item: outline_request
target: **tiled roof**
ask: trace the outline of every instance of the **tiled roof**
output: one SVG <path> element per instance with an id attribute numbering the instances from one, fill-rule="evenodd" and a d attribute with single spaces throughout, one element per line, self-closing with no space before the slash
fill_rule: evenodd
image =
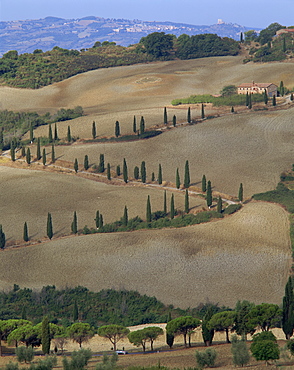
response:
<path id="1" fill-rule="evenodd" d="M 274 85 L 271 83 L 254 83 L 250 82 L 252 83 L 243 83 L 239 85 L 238 84 L 238 88 L 251 88 L 256 86 L 257 87 L 262 88 L 266 88 L 270 86 L 270 85 Z"/>

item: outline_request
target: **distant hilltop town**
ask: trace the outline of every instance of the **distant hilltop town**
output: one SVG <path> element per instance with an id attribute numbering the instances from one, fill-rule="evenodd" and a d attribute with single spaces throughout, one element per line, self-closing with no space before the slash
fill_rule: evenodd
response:
<path id="1" fill-rule="evenodd" d="M 79 19 L 65 19 L 53 17 L 47 17 L 43 19 L 0 22 L 0 56 L 10 50 L 16 50 L 20 53 L 30 53 L 37 49 L 45 51 L 57 46 L 68 49 L 80 49 L 92 47 L 96 41 L 106 41 L 115 42 L 120 45 L 127 46 L 139 42 L 141 38 L 153 32 L 160 32 L 171 33 L 178 36 L 184 33 L 190 35 L 194 35 L 208 33 L 213 33 L 223 37 L 229 37 L 239 41 L 241 32 L 245 32 L 253 28 L 230 23 L 226 23 L 220 18 L 215 25 L 193 25 L 181 23 L 167 22 L 150 22 L 138 20 L 116 19 L 108 19 L 92 16 Z"/>

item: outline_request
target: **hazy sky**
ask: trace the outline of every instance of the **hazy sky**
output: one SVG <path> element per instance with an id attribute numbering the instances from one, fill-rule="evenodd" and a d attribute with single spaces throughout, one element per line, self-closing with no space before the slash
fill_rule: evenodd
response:
<path id="1" fill-rule="evenodd" d="M 294 25 L 294 0 L 182 0 L 0 0 L 0 20 L 13 20 L 34 19 L 43 18 L 47 16 L 54 16 L 64 18 L 81 18 L 87 16 L 98 16 L 106 18 L 114 18 L 137 19 L 151 21 L 169 21 L 199 25 L 208 25 L 216 23 L 219 18 L 226 22 L 236 23 L 241 25 L 250 27 L 263 28 L 267 27 L 270 23 L 277 22 L 285 26 Z"/>

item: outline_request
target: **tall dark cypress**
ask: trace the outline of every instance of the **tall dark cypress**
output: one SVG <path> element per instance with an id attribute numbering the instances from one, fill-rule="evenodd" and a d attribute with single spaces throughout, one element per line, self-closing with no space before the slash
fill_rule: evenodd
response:
<path id="1" fill-rule="evenodd" d="M 137 181 L 139 178 L 139 171 L 140 173 L 139 168 L 138 166 L 135 166 L 134 171 L 134 177 Z"/>
<path id="2" fill-rule="evenodd" d="M 219 195 L 217 206 L 217 212 L 221 214 L 222 212 L 222 199 Z"/>
<path id="3" fill-rule="evenodd" d="M 95 225 L 97 229 L 99 228 L 100 214 L 98 209 L 96 212 L 95 223 Z"/>
<path id="4" fill-rule="evenodd" d="M 145 130 L 145 123 L 144 118 L 145 117 L 141 116 L 140 125 L 140 135 L 144 134 Z"/>
<path id="5" fill-rule="evenodd" d="M 52 133 L 52 129 L 51 124 L 49 124 L 49 128 L 48 131 L 49 129 L 48 135 L 48 139 L 49 143 L 52 143 L 53 139 Z"/>
<path id="6" fill-rule="evenodd" d="M 89 160 L 88 155 L 85 155 L 84 160 L 84 169 L 87 170 L 89 169 Z"/>
<path id="7" fill-rule="evenodd" d="M 27 164 L 30 165 L 31 161 L 31 155 L 30 148 L 27 148 L 26 159 Z"/>
<path id="8" fill-rule="evenodd" d="M 266 105 L 268 104 L 268 96 L 266 90 L 265 90 L 263 94 L 265 106 Z"/>
<path id="9" fill-rule="evenodd" d="M 171 198 L 170 213 L 170 218 L 173 219 L 175 215 L 175 210 L 174 199 L 174 195 L 172 194 Z"/>
<path id="10" fill-rule="evenodd" d="M 161 164 L 159 164 L 158 175 L 158 183 L 161 184 L 162 184 L 162 168 Z"/>
<path id="11" fill-rule="evenodd" d="M 52 239 L 53 235 L 53 230 L 52 217 L 50 213 L 48 211 L 47 220 L 47 235 L 50 240 Z"/>
<path id="12" fill-rule="evenodd" d="M 3 231 L 2 226 L 2 224 L 0 224 L 0 249 L 4 249 L 6 243 L 6 239 L 5 234 Z"/>
<path id="13" fill-rule="evenodd" d="M 71 131 L 70 126 L 68 126 L 67 133 L 67 141 L 70 142 L 71 142 L 72 138 L 71 135 Z"/>
<path id="14" fill-rule="evenodd" d="M 105 170 L 104 158 L 104 154 L 100 154 L 99 164 L 98 171 L 99 173 L 103 173 Z"/>
<path id="15" fill-rule="evenodd" d="M 126 206 L 125 205 L 123 217 L 122 220 L 122 222 L 123 226 L 127 226 L 128 222 L 128 210 Z"/>
<path id="16" fill-rule="evenodd" d="M 123 178 L 125 183 L 129 182 L 128 181 L 128 170 L 126 160 L 124 157 L 123 164 Z"/>
<path id="17" fill-rule="evenodd" d="M 136 135 L 137 131 L 136 118 L 136 117 L 134 114 L 133 123 L 133 131 Z"/>
<path id="18" fill-rule="evenodd" d="M 45 167 L 46 164 L 46 150 L 44 147 L 43 149 L 42 162 Z"/>
<path id="19" fill-rule="evenodd" d="M 184 182 L 184 186 L 185 188 L 189 188 L 190 184 L 190 177 L 189 164 L 188 160 L 186 160 L 185 167 Z"/>
<path id="20" fill-rule="evenodd" d="M 73 321 L 76 322 L 78 320 L 79 316 L 79 312 L 77 302 L 75 299 L 73 310 Z"/>
<path id="21" fill-rule="evenodd" d="M 203 175 L 202 180 L 202 192 L 206 192 L 207 188 L 206 177 L 207 176 Z"/>
<path id="22" fill-rule="evenodd" d="M 30 127 L 30 142 L 32 143 L 34 140 L 33 125 L 31 122 Z"/>
<path id="23" fill-rule="evenodd" d="M 74 165 L 74 170 L 76 174 L 78 171 L 78 162 L 77 158 L 75 158 Z"/>
<path id="24" fill-rule="evenodd" d="M 173 118 L 173 126 L 176 127 L 176 115 L 174 115 Z"/>
<path id="25" fill-rule="evenodd" d="M 210 208 L 212 204 L 212 191 L 211 182 L 209 179 L 207 183 L 207 187 L 206 198 L 207 206 Z"/>
<path id="26" fill-rule="evenodd" d="M 145 161 L 142 161 L 141 166 L 141 179 L 143 183 L 146 183 L 146 168 Z"/>
<path id="27" fill-rule="evenodd" d="M 116 121 L 115 126 L 115 136 L 118 137 L 120 136 L 120 125 L 118 121 Z"/>
<path id="28" fill-rule="evenodd" d="M 40 143 L 40 139 L 38 136 L 37 143 L 37 151 L 36 155 L 38 161 L 39 160 L 41 159 L 41 150 Z"/>
<path id="29" fill-rule="evenodd" d="M 167 110 L 165 106 L 164 108 L 164 124 L 167 125 L 168 123 Z"/>
<path id="30" fill-rule="evenodd" d="M 121 172 L 120 165 L 117 165 L 116 170 L 116 175 L 119 176 L 121 175 Z"/>
<path id="31" fill-rule="evenodd" d="M 191 110 L 189 106 L 187 114 L 187 122 L 190 123 L 191 123 Z"/>
<path id="32" fill-rule="evenodd" d="M 243 200 L 243 185 L 241 182 L 239 187 L 238 198 L 241 203 Z"/>
<path id="33" fill-rule="evenodd" d="M 164 214 L 167 214 L 167 200 L 166 189 L 164 192 L 164 197 L 163 210 Z"/>
<path id="34" fill-rule="evenodd" d="M 96 125 L 95 121 L 93 121 L 92 126 L 92 138 L 95 139 L 96 139 Z"/>
<path id="35" fill-rule="evenodd" d="M 179 170 L 177 167 L 176 174 L 176 188 L 179 189 L 180 187 L 180 179 Z"/>
<path id="36" fill-rule="evenodd" d="M 292 335 L 293 335 L 294 327 L 294 297 L 293 290 L 292 277 L 290 276 L 287 283 L 285 287 L 285 296 L 283 297 L 282 316 L 282 328 L 287 340 L 289 340 Z"/>
<path id="37" fill-rule="evenodd" d="M 103 218 L 103 216 L 100 212 L 99 219 L 99 228 L 102 228 L 104 223 Z"/>
<path id="38" fill-rule="evenodd" d="M 41 336 L 42 346 L 42 350 L 44 354 L 49 354 L 50 352 L 50 343 L 51 341 L 50 336 L 50 332 L 49 321 L 47 316 L 45 316 L 42 321 Z"/>
<path id="39" fill-rule="evenodd" d="M 26 155 L 26 150 L 25 146 L 22 146 L 21 151 L 21 156 L 23 159 Z"/>
<path id="40" fill-rule="evenodd" d="M 248 108 L 249 104 L 249 95 L 247 90 L 246 95 L 246 105 Z"/>
<path id="41" fill-rule="evenodd" d="M 27 222 L 25 222 L 24 225 L 23 235 L 23 239 L 26 243 L 27 242 L 29 241 L 28 230 Z"/>
<path id="42" fill-rule="evenodd" d="M 54 141 L 58 141 L 59 140 L 58 136 L 57 125 L 55 122 L 54 129 Z"/>
<path id="43" fill-rule="evenodd" d="M 14 161 L 16 160 L 15 155 L 15 148 L 13 143 L 11 143 L 10 152 L 11 160 Z"/>
<path id="44" fill-rule="evenodd" d="M 71 230 L 73 234 L 77 234 L 78 228 L 77 219 L 77 215 L 76 211 L 74 211 L 73 220 L 71 226 Z"/>
<path id="45" fill-rule="evenodd" d="M 189 196 L 188 191 L 186 188 L 185 197 L 185 213 L 188 214 L 189 212 Z"/>
<path id="46" fill-rule="evenodd" d="M 201 118 L 204 119 L 205 117 L 204 105 L 202 102 L 201 107 Z"/>
<path id="47" fill-rule="evenodd" d="M 151 205 L 150 198 L 149 194 L 147 199 L 146 214 L 146 220 L 149 224 L 151 221 Z"/>
<path id="48" fill-rule="evenodd" d="M 110 165 L 111 164 L 107 163 L 107 179 L 110 180 L 111 180 L 111 170 Z"/>
<path id="49" fill-rule="evenodd" d="M 0 149 L 2 152 L 4 141 L 3 132 L 3 128 L 4 127 L 0 128 Z"/>
<path id="50" fill-rule="evenodd" d="M 52 143 L 51 158 L 51 162 L 54 163 L 55 163 L 55 148 L 53 143 Z"/>
<path id="51" fill-rule="evenodd" d="M 272 106 L 276 106 L 276 97 L 277 96 L 273 95 L 272 102 Z"/>

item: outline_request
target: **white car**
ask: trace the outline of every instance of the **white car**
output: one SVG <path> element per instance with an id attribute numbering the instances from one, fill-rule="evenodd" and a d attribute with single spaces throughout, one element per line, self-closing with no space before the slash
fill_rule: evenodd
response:
<path id="1" fill-rule="evenodd" d="M 116 353 L 119 355 L 124 355 L 128 354 L 128 352 L 124 350 L 116 350 Z"/>

